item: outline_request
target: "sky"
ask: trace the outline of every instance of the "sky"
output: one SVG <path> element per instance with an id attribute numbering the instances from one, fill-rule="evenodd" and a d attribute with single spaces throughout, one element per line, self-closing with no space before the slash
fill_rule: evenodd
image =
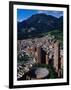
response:
<path id="1" fill-rule="evenodd" d="M 21 22 L 22 21 L 27 19 L 33 15 L 43 13 L 45 14 L 54 16 L 58 18 L 62 16 L 63 16 L 63 11 L 56 11 L 44 10 L 34 10 L 22 9 L 17 9 L 17 21 Z"/>

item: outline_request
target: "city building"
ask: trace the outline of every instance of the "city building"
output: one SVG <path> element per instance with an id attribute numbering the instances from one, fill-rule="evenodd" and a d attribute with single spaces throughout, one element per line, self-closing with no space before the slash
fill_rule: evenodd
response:
<path id="1" fill-rule="evenodd" d="M 34 60 L 32 59 L 36 64 L 47 64 L 48 66 L 48 64 L 53 66 L 54 67 L 56 72 L 57 72 L 59 78 L 60 77 L 63 75 L 63 56 L 62 52 L 63 54 L 63 49 L 60 49 L 60 43 L 54 39 L 51 40 L 51 37 L 49 40 L 48 37 L 41 37 L 43 38 L 29 39 L 22 40 L 20 41 L 19 39 L 18 44 L 18 49 L 17 47 L 18 51 L 18 54 L 19 52 L 20 54 L 23 49 L 30 57 L 34 58 Z M 30 66 L 31 67 L 29 60 L 28 63 Z M 20 55 L 24 56 L 22 54 Z M 28 76 L 27 77 L 28 79 Z"/>

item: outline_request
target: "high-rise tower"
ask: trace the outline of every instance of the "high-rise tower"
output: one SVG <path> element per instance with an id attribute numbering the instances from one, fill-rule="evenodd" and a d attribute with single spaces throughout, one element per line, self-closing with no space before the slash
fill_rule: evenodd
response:
<path id="1" fill-rule="evenodd" d="M 41 63 L 41 46 L 39 45 L 37 45 L 37 63 Z"/>
<path id="2" fill-rule="evenodd" d="M 57 40 L 54 44 L 54 67 L 57 73 L 60 67 L 59 64 L 60 66 L 60 53 L 59 46 L 59 42 Z"/>
<path id="3" fill-rule="evenodd" d="M 49 63 L 48 54 L 46 54 L 46 59 L 45 63 L 48 64 Z"/>

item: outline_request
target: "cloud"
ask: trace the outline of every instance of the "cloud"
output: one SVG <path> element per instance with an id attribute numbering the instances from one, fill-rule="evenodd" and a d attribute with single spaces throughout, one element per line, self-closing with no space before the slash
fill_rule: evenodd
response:
<path id="1" fill-rule="evenodd" d="M 40 14 L 41 13 L 43 13 L 48 15 L 52 15 L 59 18 L 61 16 L 63 16 L 63 11 L 58 11 L 46 10 L 41 10 L 36 12 Z"/>
<path id="2" fill-rule="evenodd" d="M 41 10 L 36 13 L 40 13 L 38 14 L 43 13 L 46 11 Z"/>

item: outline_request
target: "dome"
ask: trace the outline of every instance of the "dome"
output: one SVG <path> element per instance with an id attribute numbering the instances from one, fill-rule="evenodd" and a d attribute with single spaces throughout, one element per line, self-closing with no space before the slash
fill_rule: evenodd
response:
<path id="1" fill-rule="evenodd" d="M 49 72 L 46 68 L 38 68 L 35 70 L 35 74 L 37 78 L 43 78 L 47 76 L 48 76 Z"/>

